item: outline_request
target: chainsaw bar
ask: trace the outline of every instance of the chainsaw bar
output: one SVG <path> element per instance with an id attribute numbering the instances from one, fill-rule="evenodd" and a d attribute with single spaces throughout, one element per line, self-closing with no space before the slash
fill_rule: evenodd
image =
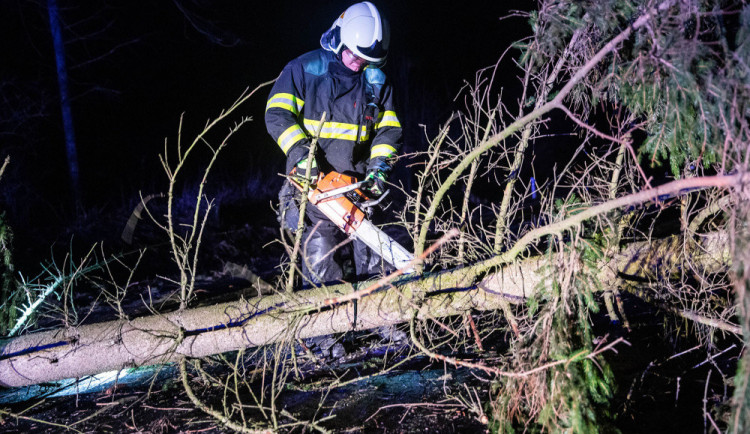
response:
<path id="1" fill-rule="evenodd" d="M 392 238 L 385 233 L 368 220 L 363 220 L 355 232 L 351 235 L 365 244 L 383 258 L 383 260 L 394 266 L 397 269 L 404 269 L 404 274 L 414 273 L 414 269 L 410 264 L 414 258 L 413 254 L 407 250 Z"/>

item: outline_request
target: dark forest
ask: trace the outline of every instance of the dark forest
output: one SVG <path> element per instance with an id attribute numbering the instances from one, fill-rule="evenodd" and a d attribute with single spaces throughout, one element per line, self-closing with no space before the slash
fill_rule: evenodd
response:
<path id="1" fill-rule="evenodd" d="M 750 375 L 746 345 L 750 327 L 750 189 L 750 5 L 745 1 L 643 0 L 500 2 L 373 2 L 391 26 L 390 50 L 382 69 L 393 88 L 395 109 L 404 135 L 381 202 L 355 202 L 379 231 L 407 251 L 408 264 L 375 274 L 320 284 L 305 275 L 304 211 L 325 179 L 299 181 L 299 228 L 280 229 L 278 193 L 287 178 L 286 157 L 263 123 L 272 86 L 287 62 L 320 46 L 320 37 L 352 2 L 125 1 L 5 0 L 0 3 L 0 381 L 0 431 L 15 432 L 746 432 L 750 423 Z M 346 255 L 359 232 L 330 254 Z M 314 145 L 325 136 L 309 130 Z"/>

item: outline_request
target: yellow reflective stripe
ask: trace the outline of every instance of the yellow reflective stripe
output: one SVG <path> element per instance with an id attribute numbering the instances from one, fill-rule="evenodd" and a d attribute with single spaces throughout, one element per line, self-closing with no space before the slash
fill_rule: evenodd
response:
<path id="1" fill-rule="evenodd" d="M 325 122 L 320 131 L 320 138 L 337 139 L 355 141 L 357 140 L 358 125 L 354 124 L 335 122 Z M 316 132 L 320 123 L 318 120 L 304 119 L 304 125 L 309 134 L 312 135 Z M 368 132 L 363 128 L 362 134 L 363 140 L 367 140 L 369 137 Z"/>
<path id="2" fill-rule="evenodd" d="M 306 138 L 306 134 L 298 124 L 294 124 L 282 133 L 279 137 L 277 141 L 283 152 L 286 154 L 291 147 L 297 142 L 302 139 Z"/>
<path id="3" fill-rule="evenodd" d="M 311 137 L 314 136 L 317 130 L 320 123 L 321 122 L 313 120 L 307 119 L 303 119 L 303 125 Z"/>
<path id="4" fill-rule="evenodd" d="M 369 140 L 369 132 L 366 127 L 363 127 L 361 132 L 360 137 L 362 141 L 366 141 Z"/>
<path id="5" fill-rule="evenodd" d="M 388 127 L 386 126 L 395 127 L 401 127 L 400 123 L 394 111 L 386 111 L 380 113 L 373 129 L 378 129 L 382 127 Z"/>
<path id="6" fill-rule="evenodd" d="M 325 122 L 324 124 L 324 128 L 327 129 L 338 129 L 342 130 L 346 129 L 351 130 L 357 130 L 358 126 L 357 124 L 353 124 L 336 122 Z"/>
<path id="7" fill-rule="evenodd" d="M 294 114 L 295 116 L 299 114 L 302 109 L 304 105 L 304 101 L 296 97 L 297 96 L 292 94 L 286 93 L 279 93 L 272 96 L 267 102 L 266 111 L 274 107 L 282 108 L 288 110 Z"/>
<path id="8" fill-rule="evenodd" d="M 396 155 L 396 150 L 393 146 L 386 144 L 379 144 L 372 146 L 370 154 L 370 158 L 381 157 L 391 158 Z"/>
<path id="9" fill-rule="evenodd" d="M 323 130 L 331 130 L 336 129 L 343 130 L 347 130 L 356 132 L 358 125 L 356 124 L 345 123 L 335 122 L 325 122 L 323 126 Z M 309 129 L 316 129 L 321 122 L 317 120 L 309 119 L 305 118 L 304 121 L 305 127 Z"/>

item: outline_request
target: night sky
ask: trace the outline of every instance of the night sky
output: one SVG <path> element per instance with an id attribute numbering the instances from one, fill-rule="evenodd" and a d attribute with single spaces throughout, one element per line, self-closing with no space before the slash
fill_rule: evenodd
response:
<path id="1" fill-rule="evenodd" d="M 139 190 L 147 194 L 165 190 L 166 182 L 157 155 L 163 151 L 165 139 L 174 142 L 181 113 L 185 115 L 183 137 L 190 138 L 245 90 L 276 77 L 288 60 L 319 47 L 319 37 L 352 1 L 284 1 L 262 2 L 195 0 L 153 1 L 58 1 L 65 27 L 66 52 L 85 206 L 92 207 L 132 203 Z M 2 158 L 10 154 L 14 163 L 0 182 L 0 204 L 18 224 L 35 222 L 33 215 L 40 212 L 62 218 L 68 192 L 55 63 L 45 0 L 3 0 L 0 4 L 0 150 Z M 508 45 L 529 32 L 525 18 L 498 19 L 513 9 L 528 7 L 529 2 L 424 2 L 387 0 L 374 2 L 391 24 L 391 49 L 385 72 L 394 83 L 405 133 L 405 150 L 421 150 L 425 143 L 420 123 L 433 133 L 457 106 L 452 100 L 467 79 L 473 82 L 475 70 L 494 64 Z M 273 187 L 284 156 L 266 132 L 262 118 L 269 87 L 243 107 L 241 114 L 254 117 L 231 142 L 217 168 L 215 185 L 233 184 L 240 190 L 249 184 Z M 501 70 L 499 82 L 507 86 L 518 86 L 509 64 Z M 261 198 L 271 193 L 251 186 L 247 191 Z"/>

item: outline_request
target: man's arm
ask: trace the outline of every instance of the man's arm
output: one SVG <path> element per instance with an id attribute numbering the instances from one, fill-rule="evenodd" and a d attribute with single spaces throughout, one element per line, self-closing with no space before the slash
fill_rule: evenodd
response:
<path id="1" fill-rule="evenodd" d="M 370 148 L 370 156 L 368 161 L 366 178 L 372 181 L 370 188 L 371 193 L 378 196 L 386 190 L 386 182 L 391 170 L 393 157 L 396 157 L 401 147 L 402 133 L 402 128 L 394 107 L 391 86 L 384 86 L 381 100 L 382 108 L 373 126 L 375 135 Z"/>
<path id="2" fill-rule="evenodd" d="M 373 126 L 375 135 L 370 148 L 370 160 L 377 158 L 389 159 L 395 157 L 401 148 L 402 130 L 393 102 L 392 87 L 386 85 L 383 89 L 383 94 L 381 98 L 381 104 L 383 108 L 378 115 Z"/>
<path id="3" fill-rule="evenodd" d="M 287 157 L 287 173 L 289 173 L 296 164 L 307 157 L 310 143 L 309 137 L 299 122 L 300 114 L 305 103 L 301 69 L 291 63 L 285 67 L 272 89 L 266 106 L 265 121 L 267 130 Z"/>

